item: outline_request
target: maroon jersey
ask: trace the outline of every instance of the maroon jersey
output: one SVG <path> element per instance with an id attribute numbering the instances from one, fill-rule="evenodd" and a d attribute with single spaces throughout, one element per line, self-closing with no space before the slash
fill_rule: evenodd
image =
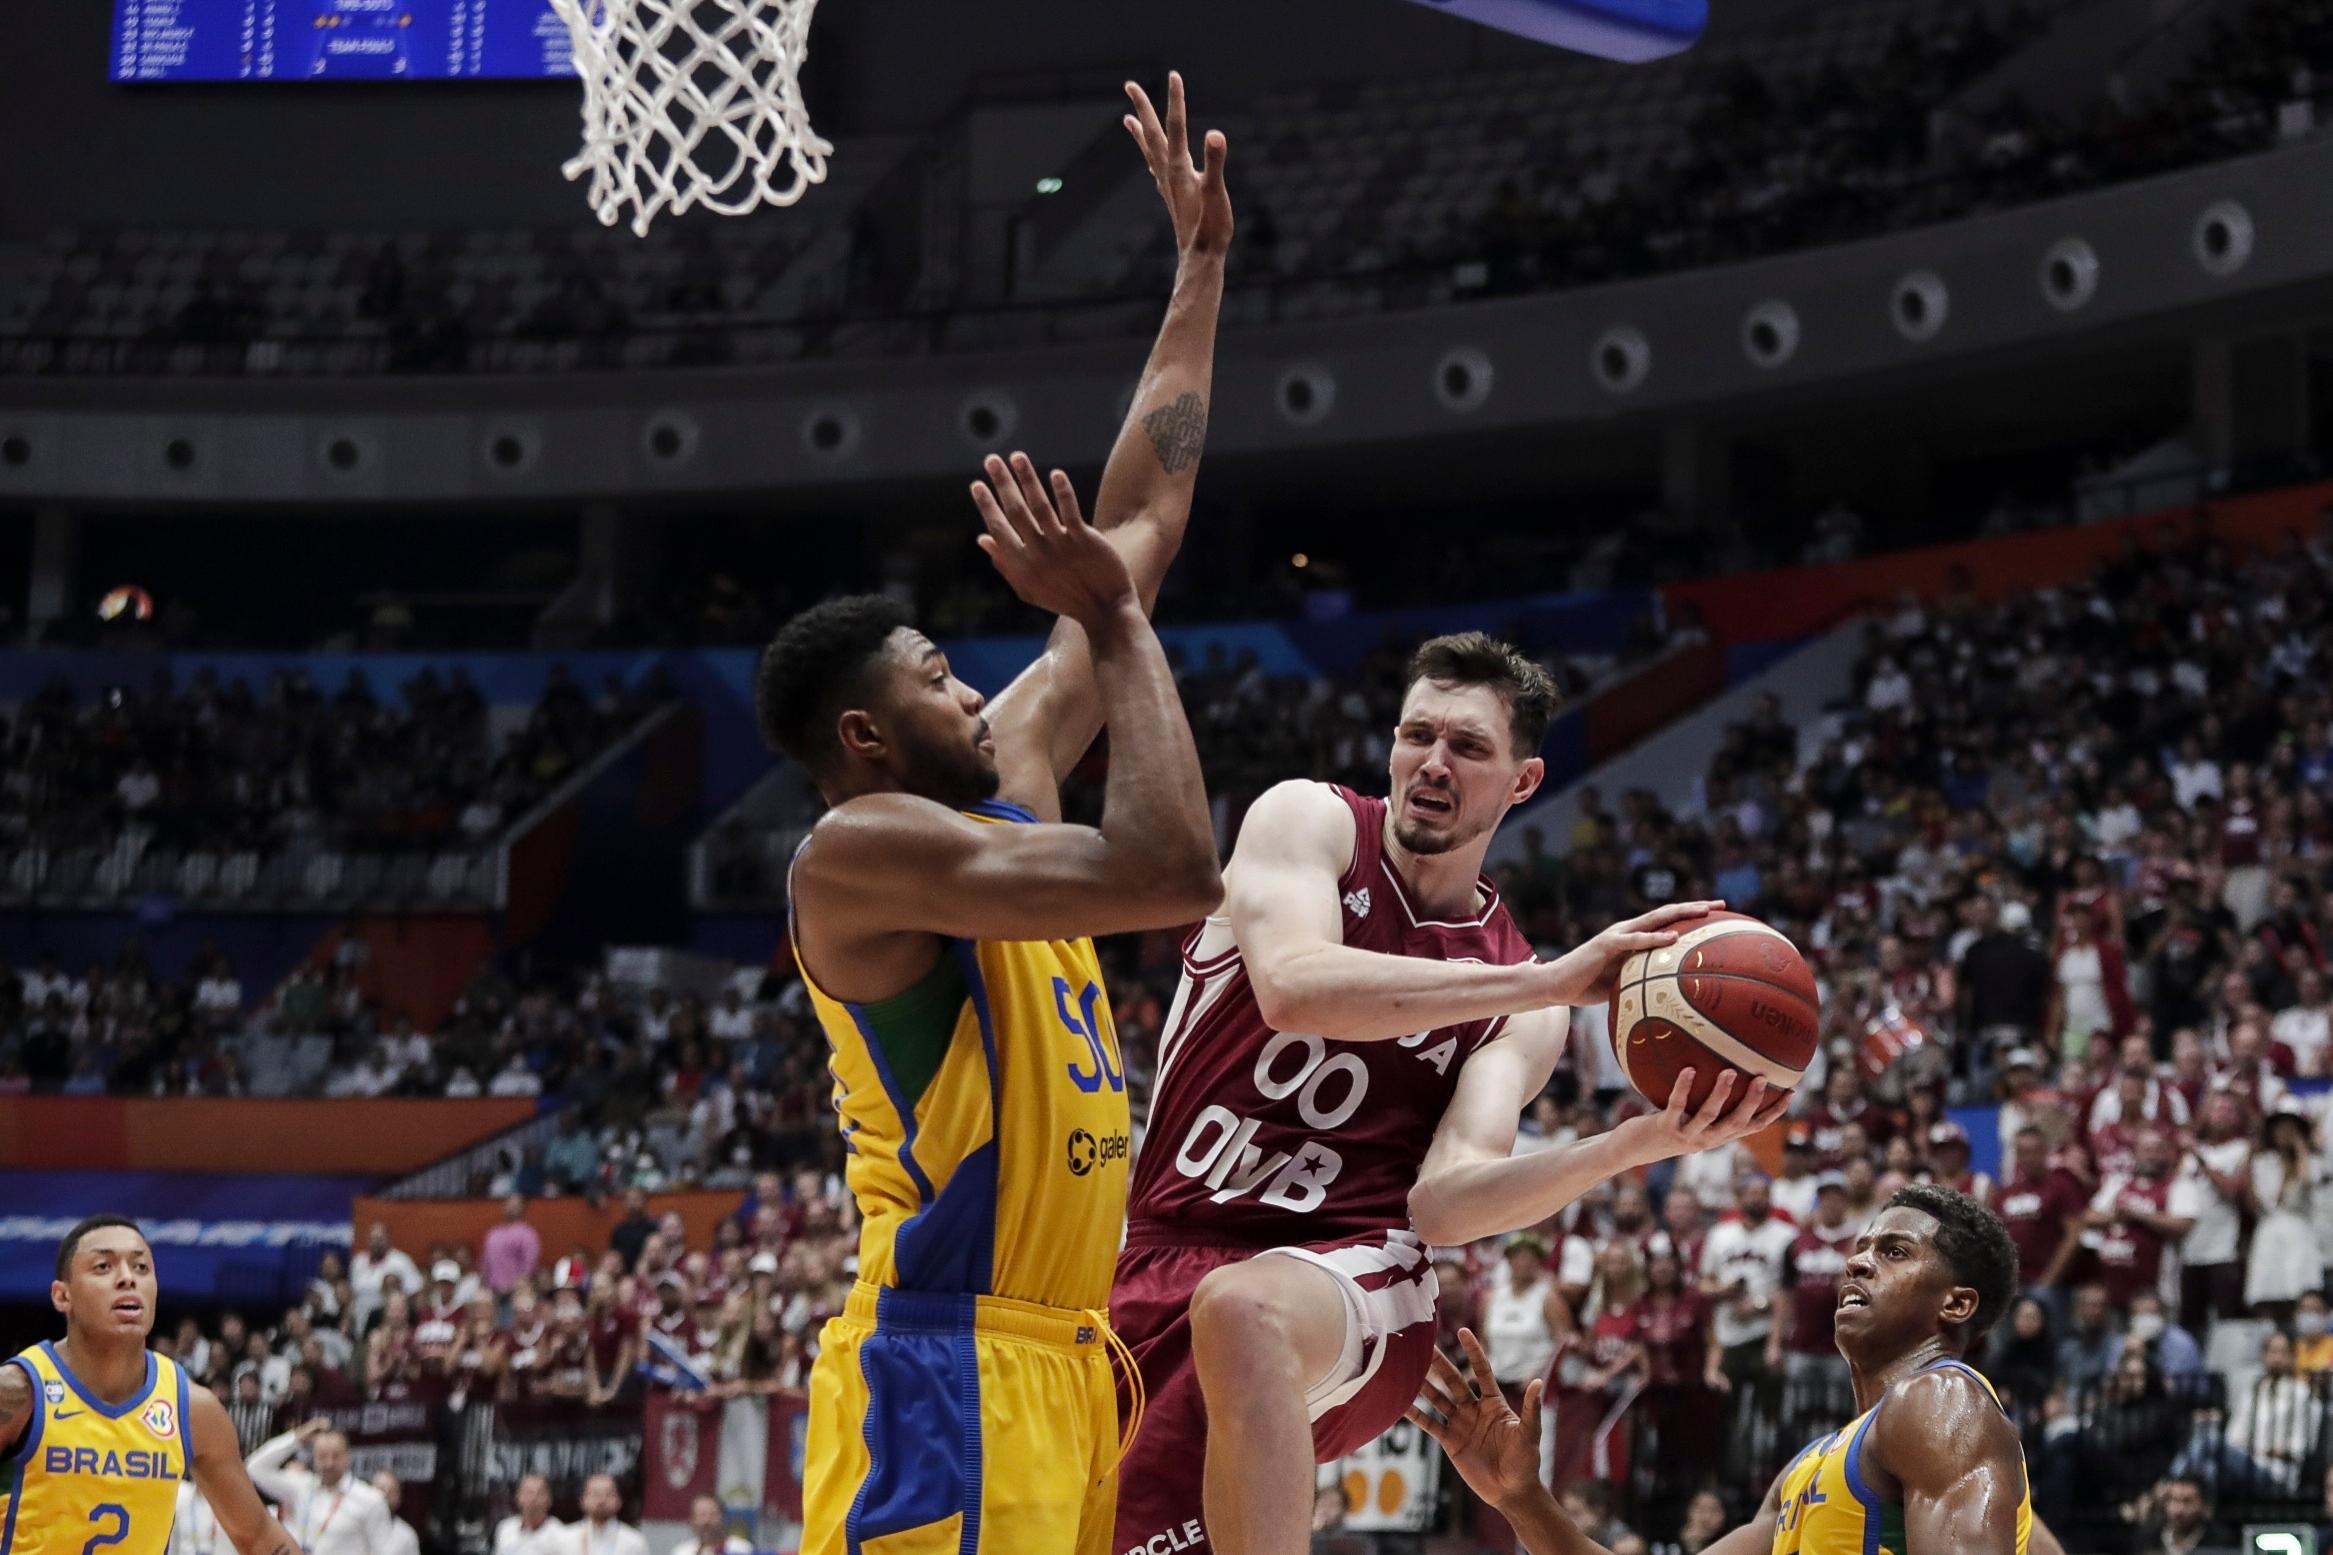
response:
<path id="1" fill-rule="evenodd" d="M 2167 1239 L 2152 1227 L 2132 1221 L 2115 1221 L 2097 1231 L 2098 1280 L 2107 1288 L 2112 1305 L 2126 1310 L 2137 1292 L 2158 1290 Z M 2168 1176 L 2150 1180 L 2133 1175 L 2110 1179 L 2091 1207 L 2106 1210 L 2125 1205 L 2159 1215 L 2165 1213 L 2172 1179 Z"/>
<path id="2" fill-rule="evenodd" d="M 1620 1308 L 1606 1308 L 1590 1326 L 1587 1335 L 1587 1354 L 1590 1364 L 1599 1369 L 1615 1366 L 1627 1357 L 1632 1347 L 1639 1342 L 1642 1302 L 1636 1302 Z"/>
<path id="3" fill-rule="evenodd" d="M 1834 1327 L 1837 1302 L 1837 1285 L 1858 1232 L 1852 1221 L 1827 1231 L 1817 1223 L 1802 1230 L 1785 1255 L 1785 1281 L 1792 1312 L 1788 1347 L 1793 1353 L 1826 1356 L 1837 1353 Z"/>
<path id="4" fill-rule="evenodd" d="M 1833 1108 L 1827 1101 L 1819 1101 L 1804 1116 L 1803 1121 L 1809 1129 L 1811 1141 L 1824 1169 L 1838 1169 L 1844 1165 L 1844 1129 L 1850 1124 L 1861 1124 L 1870 1145 L 1876 1148 L 1883 1147 L 1892 1131 L 1890 1114 L 1875 1104 L 1859 1101 L 1842 1110 Z"/>
<path id="5" fill-rule="evenodd" d="M 1997 1209 L 2019 1257 L 2021 1284 L 2038 1284 L 2061 1247 L 2069 1221 L 2085 1211 L 2088 1197 L 2072 1174 L 2061 1168 L 2049 1168 L 2038 1180 L 2015 1176 L 1999 1187 Z"/>
<path id="6" fill-rule="evenodd" d="M 1702 1377 L 1705 1367 L 1707 1336 L 1707 1303 L 1697 1290 L 1688 1289 L 1665 1301 L 1648 1297 L 1637 1305 L 1637 1339 L 1645 1346 L 1650 1364 L 1650 1381 L 1655 1384 L 1694 1383 Z"/>
<path id="7" fill-rule="evenodd" d="M 1394 1040 L 1348 1042 L 1277 1031 L 1265 1023 L 1227 917 L 1203 923 L 1183 948 L 1183 976 L 1162 1036 L 1152 1110 L 1131 1186 L 1130 1221 L 1166 1241 L 1184 1235 L 1273 1246 L 1307 1243 L 1408 1224 L 1407 1197 L 1466 1059 L 1503 1029 L 1504 1018 L 1461 1023 Z M 1336 787 L 1355 820 L 1353 859 L 1339 882 L 1343 944 L 1370 952 L 1507 965 L 1533 956 L 1487 876 L 1476 913 L 1460 921 L 1424 921 L 1382 847 L 1386 802 Z"/>

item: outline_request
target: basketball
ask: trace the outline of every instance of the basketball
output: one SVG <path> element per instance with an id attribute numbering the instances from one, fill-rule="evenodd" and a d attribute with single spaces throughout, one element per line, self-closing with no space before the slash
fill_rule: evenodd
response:
<path id="1" fill-rule="evenodd" d="M 1820 1005 L 1813 975 L 1793 943 L 1777 930 L 1748 915 L 1722 911 L 1680 921 L 1675 944 L 1632 956 L 1624 963 L 1609 1013 L 1614 1052 L 1632 1087 L 1653 1103 L 1666 1106 L 1680 1071 L 1695 1070 L 1687 1105 L 1698 1108 L 1726 1069 L 1741 1071 L 1733 1098 L 1743 1095 L 1750 1076 L 1763 1076 L 1772 1088 L 1794 1089 L 1817 1049 Z"/>

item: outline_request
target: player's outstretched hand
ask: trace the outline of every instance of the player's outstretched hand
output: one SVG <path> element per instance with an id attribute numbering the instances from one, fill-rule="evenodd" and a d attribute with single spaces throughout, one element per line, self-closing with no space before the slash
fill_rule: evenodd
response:
<path id="1" fill-rule="evenodd" d="M 1720 1074 L 1699 1108 L 1688 1112 L 1687 1103 L 1694 1079 L 1693 1068 L 1679 1071 L 1664 1110 L 1632 1118 L 1617 1126 L 1613 1133 L 1625 1136 L 1647 1163 L 1704 1151 L 1763 1131 L 1784 1117 L 1792 1100 L 1791 1091 L 1771 1088 L 1763 1077 L 1753 1077 L 1741 1087 L 1742 1072 L 1730 1069 Z"/>
<path id="2" fill-rule="evenodd" d="M 1124 558 L 1085 519 L 1067 474 L 1057 469 L 1050 475 L 1050 490 L 1027 455 L 1015 451 L 1009 462 L 992 454 L 984 463 L 988 479 L 972 483 L 971 493 L 987 531 L 977 541 L 1015 593 L 1028 604 L 1090 627 L 1129 601 L 1139 604 L 1139 597 Z"/>
<path id="3" fill-rule="evenodd" d="M 1458 1338 L 1464 1353 L 1464 1369 L 1437 1348 L 1420 1397 L 1405 1411 L 1405 1418 L 1422 1429 L 1440 1445 L 1466 1482 L 1485 1501 L 1496 1507 L 1538 1485 L 1544 1381 L 1534 1379 L 1525 1388 L 1521 1415 L 1511 1406 L 1493 1376 L 1485 1351 L 1471 1329 L 1461 1328 Z"/>
<path id="4" fill-rule="evenodd" d="M 1190 153 L 1183 81 L 1178 71 L 1169 73 L 1166 114 L 1163 122 L 1141 85 L 1128 80 L 1124 89 L 1136 108 L 1122 120 L 1141 148 L 1172 220 L 1180 252 L 1220 255 L 1227 248 L 1233 232 L 1233 217 L 1224 177 L 1228 140 L 1220 130 L 1208 130 L 1202 139 L 1203 160 L 1195 166 Z"/>
<path id="5" fill-rule="evenodd" d="M 1622 964 L 1632 955 L 1672 944 L 1678 939 L 1675 923 L 1723 908 L 1723 901 L 1699 901 L 1671 904 L 1613 925 L 1547 965 L 1550 988 L 1548 1003 L 1587 1007 L 1606 1002 L 1613 996 Z"/>

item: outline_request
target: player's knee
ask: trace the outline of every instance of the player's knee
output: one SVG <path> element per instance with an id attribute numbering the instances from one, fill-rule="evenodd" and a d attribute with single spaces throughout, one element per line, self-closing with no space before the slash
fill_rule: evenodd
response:
<path id="1" fill-rule="evenodd" d="M 1251 1375 L 1283 1369 L 1296 1355 L 1301 1316 L 1284 1290 L 1251 1266 L 1239 1265 L 1211 1271 L 1197 1286 L 1189 1304 L 1194 1356 L 1203 1376 L 1212 1371 L 1225 1375 Z"/>

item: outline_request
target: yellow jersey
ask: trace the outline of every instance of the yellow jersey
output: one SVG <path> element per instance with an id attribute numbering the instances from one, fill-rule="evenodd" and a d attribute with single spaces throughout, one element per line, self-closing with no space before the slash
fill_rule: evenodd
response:
<path id="1" fill-rule="evenodd" d="M 123 1404 L 107 1405 L 86 1390 L 49 1343 L 43 1342 L 0 1364 L 22 1367 L 31 1375 L 33 1411 L 15 1448 L 0 1460 L 0 1498 L 6 1505 L 0 1525 L 0 1555 L 164 1555 L 172 1528 L 179 1483 L 191 1477 L 187 1379 L 175 1361 L 148 1353 L 145 1385 Z"/>
<path id="2" fill-rule="evenodd" d="M 1075 1311 L 1106 1308 L 1127 1200 L 1130 1114 L 1114 1025 L 1091 940 L 1021 942 L 950 940 L 925 978 L 896 996 L 868 1005 L 835 999 L 803 968 L 804 984 L 830 1045 L 833 1098 L 847 1153 L 845 1177 L 862 1218 L 858 1279 L 879 1287 L 956 1295 L 990 1295 Z M 1024 808 L 992 799 L 962 813 L 988 824 L 1034 822 Z"/>
<path id="3" fill-rule="evenodd" d="M 1771 1555 L 1908 1555 L 1902 1505 L 1883 1501 L 1872 1490 L 1862 1470 L 1862 1452 L 1870 1427 L 1886 1401 L 1879 1403 L 1846 1426 L 1805 1446 L 1782 1475 Z M 2026 1555 L 2033 1516 L 2029 1480 L 2022 1489 L 2017 1514 L 2016 1555 Z M 1983 1375 L 1960 1361 L 1944 1361 L 1926 1369 L 1953 1367 L 1969 1372 L 1998 1403 L 1998 1394 Z M 1916 1555 L 1950 1555 L 1946 1552 L 1920 1551 Z"/>

